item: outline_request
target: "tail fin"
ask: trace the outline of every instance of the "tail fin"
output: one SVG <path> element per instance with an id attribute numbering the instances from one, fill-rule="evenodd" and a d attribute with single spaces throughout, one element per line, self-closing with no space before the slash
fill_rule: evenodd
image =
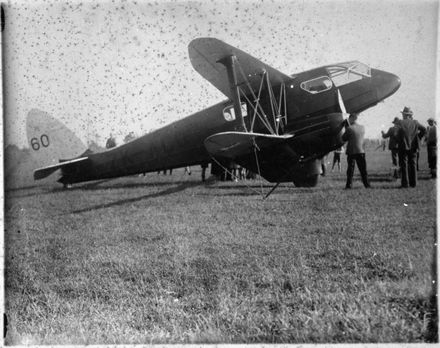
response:
<path id="1" fill-rule="evenodd" d="M 77 157 L 85 152 L 88 149 L 76 135 L 59 121 L 52 117 L 46 112 L 37 109 L 33 109 L 28 113 L 27 120 L 27 137 L 31 152 L 39 167 L 48 166 L 58 164 L 60 159 L 72 158 Z"/>

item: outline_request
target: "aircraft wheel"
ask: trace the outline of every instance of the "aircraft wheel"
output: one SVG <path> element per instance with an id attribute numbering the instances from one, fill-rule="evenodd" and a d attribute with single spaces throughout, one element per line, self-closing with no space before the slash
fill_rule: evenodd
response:
<path id="1" fill-rule="evenodd" d="M 309 176 L 304 178 L 300 178 L 293 180 L 294 185 L 297 187 L 314 187 L 316 186 L 318 182 L 319 174 L 317 174 L 315 175 Z"/>

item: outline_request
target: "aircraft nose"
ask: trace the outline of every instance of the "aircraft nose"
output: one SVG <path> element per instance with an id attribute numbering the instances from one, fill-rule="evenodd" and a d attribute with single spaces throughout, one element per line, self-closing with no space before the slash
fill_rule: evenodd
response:
<path id="1" fill-rule="evenodd" d="M 399 88 L 401 84 L 400 78 L 394 74 L 379 70 L 375 69 L 372 69 L 372 75 L 373 79 L 372 80 L 377 92 L 377 97 L 379 101 L 380 101 L 390 96 L 396 92 Z"/>

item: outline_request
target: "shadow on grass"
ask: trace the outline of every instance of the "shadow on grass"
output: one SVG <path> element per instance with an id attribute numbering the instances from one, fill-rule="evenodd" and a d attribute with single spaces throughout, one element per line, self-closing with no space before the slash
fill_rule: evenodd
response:
<path id="1" fill-rule="evenodd" d="M 235 184 L 217 185 L 211 184 L 213 185 L 206 185 L 207 188 L 212 189 L 224 190 L 235 189 L 259 189 L 262 187 L 267 189 L 271 189 L 274 185 L 267 183 L 263 183 L 265 184 L 261 185 L 254 183 L 250 184 L 242 183 L 237 183 Z"/>
<path id="2" fill-rule="evenodd" d="M 100 189 L 95 187 L 101 183 L 112 179 L 107 179 L 91 183 L 78 187 L 73 187 L 69 189 L 66 189 L 62 187 L 55 187 L 39 186 L 37 185 L 18 188 L 13 189 L 9 189 L 4 191 L 12 197 L 17 198 L 24 198 L 28 197 L 45 195 L 60 192 L 64 192 L 80 190 L 85 189 L 83 188 L 90 189 Z M 16 195 L 15 192 L 19 192 L 27 190 L 31 190 L 35 188 L 35 191 Z"/>
<path id="3" fill-rule="evenodd" d="M 35 189 L 33 188 L 38 188 L 41 186 L 35 185 L 31 185 L 19 187 L 13 187 L 9 188 L 6 182 L 5 187 L 5 191 L 6 193 L 13 192 L 20 192 L 26 190 Z"/>
<path id="4" fill-rule="evenodd" d="M 149 194 L 141 196 L 112 202 L 93 206 L 77 210 L 72 211 L 71 213 L 75 214 L 103 209 L 104 209 L 116 206 L 120 206 L 129 203 L 131 203 L 147 199 L 159 197 L 171 194 L 182 191 L 188 188 L 199 185 L 199 183 L 193 182 L 183 182 L 176 186 L 172 187 L 161 191 L 156 193 Z"/>
<path id="5" fill-rule="evenodd" d="M 98 189 L 127 189 L 136 188 L 157 187 L 177 185 L 184 185 L 188 184 L 194 186 L 200 185 L 203 183 L 198 180 L 191 181 L 177 180 L 175 181 L 165 181 L 167 182 L 160 181 L 152 182 L 154 181 L 134 182 L 120 182 L 112 184 L 104 185 L 100 185 L 99 187 L 89 186 L 84 186 L 78 188 L 80 189 L 85 189 L 89 190 Z"/>
<path id="6" fill-rule="evenodd" d="M 32 186 L 26 186 L 14 188 L 5 188 L 5 199 L 7 200 L 11 198 L 23 198 L 35 196 L 43 194 L 46 194 L 46 188 L 43 186 L 34 185 Z"/>
<path id="7" fill-rule="evenodd" d="M 266 196 L 275 185 L 276 184 L 266 184 L 262 186 L 253 185 L 251 186 L 241 185 L 233 186 L 235 185 L 215 186 L 208 187 L 209 189 L 218 192 L 197 193 L 197 196 L 219 196 L 223 197 L 252 196 L 261 196 L 263 200 L 270 200 L 271 196 L 286 195 L 291 195 L 293 198 L 297 195 L 317 193 L 318 192 L 329 192 L 341 189 L 343 189 L 343 186 L 339 187 L 329 186 L 323 186 L 309 187 L 296 187 L 292 184 L 286 183 L 284 185 L 277 188 L 267 197 Z M 227 190 L 240 190 L 240 192 L 235 191 L 229 192 L 221 192 Z"/>
<path id="8" fill-rule="evenodd" d="M 370 182 L 394 182 L 397 180 L 388 174 L 372 173 L 368 173 L 368 178 Z M 346 176 L 345 174 L 337 177 L 330 177 L 330 181 L 345 182 L 346 180 Z M 356 173 L 353 177 L 354 181 L 358 180 L 362 180 L 360 175 Z"/>
<path id="9" fill-rule="evenodd" d="M 209 193 L 211 192 L 205 193 L 200 193 L 196 195 L 198 196 L 202 196 L 211 197 L 215 196 L 216 197 L 241 197 L 239 196 L 246 197 L 253 197 L 251 196 L 259 197 L 257 196 L 263 197 L 261 193 L 253 190 L 247 190 L 243 189 L 243 191 L 230 193 Z"/>
<path id="10" fill-rule="evenodd" d="M 108 189 L 124 189 L 139 188 L 155 186 L 163 186 L 177 184 L 181 182 L 161 182 L 157 183 L 147 182 L 120 182 L 110 183 L 108 182 L 116 179 L 108 179 L 99 181 L 85 184 L 80 184 L 80 186 L 76 186 L 66 189 L 59 187 L 55 188 L 50 192 L 54 192 L 63 191 L 61 192 L 76 191 L 86 190 L 88 191 Z M 104 183 L 108 183 L 107 185 L 101 185 Z"/>
<path id="11" fill-rule="evenodd" d="M 157 182 L 120 182 L 110 183 L 109 181 L 120 179 L 118 178 L 113 178 L 111 179 L 106 179 L 88 183 L 78 184 L 80 186 L 74 186 L 68 189 L 60 186 L 56 187 L 39 186 L 37 185 L 18 188 L 9 189 L 4 192 L 15 198 L 24 198 L 39 195 L 46 195 L 60 192 L 93 191 L 111 189 L 131 189 L 152 187 L 167 186 L 189 183 L 200 184 L 197 180 L 192 182 L 188 181 Z M 23 194 L 14 194 L 17 192 L 32 190 L 36 189 L 34 191 Z M 102 185 L 103 183 L 107 183 L 106 185 Z"/>

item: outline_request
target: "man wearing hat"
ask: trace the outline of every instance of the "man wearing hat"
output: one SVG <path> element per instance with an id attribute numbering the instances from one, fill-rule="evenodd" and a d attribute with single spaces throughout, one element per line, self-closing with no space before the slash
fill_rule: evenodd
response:
<path id="1" fill-rule="evenodd" d="M 436 178 L 437 150 L 436 127 L 436 123 L 434 119 L 433 118 L 429 118 L 427 122 L 429 126 L 427 128 L 426 138 L 428 158 L 428 162 L 431 173 L 431 178 Z"/>
<path id="2" fill-rule="evenodd" d="M 389 128 L 387 132 L 382 131 L 382 138 L 384 139 L 389 138 L 389 143 L 388 147 L 391 152 L 392 162 L 392 164 L 394 168 L 394 178 L 398 178 L 399 176 L 398 163 L 398 141 L 399 123 L 400 121 L 398 117 L 395 117 L 393 121 L 392 120 L 393 126 Z"/>
<path id="3" fill-rule="evenodd" d="M 420 146 L 419 142 L 426 132 L 426 128 L 417 121 L 412 118 L 413 114 L 412 110 L 408 107 L 404 107 L 403 111 L 401 111 L 403 118 L 400 122 L 398 135 L 399 151 L 399 155 L 401 170 L 401 187 L 407 188 L 408 186 L 415 187 L 417 183 L 417 168 L 416 164 L 417 160 L 417 156 Z"/>

